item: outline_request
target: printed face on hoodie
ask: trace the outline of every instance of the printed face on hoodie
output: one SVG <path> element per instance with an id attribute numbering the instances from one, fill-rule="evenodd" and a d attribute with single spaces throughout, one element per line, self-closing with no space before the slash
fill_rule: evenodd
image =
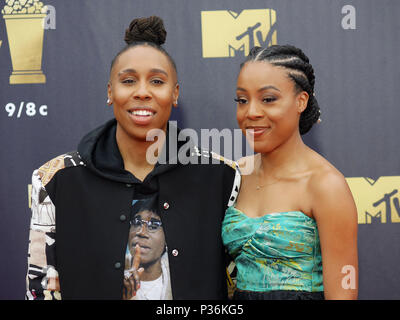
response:
<path id="1" fill-rule="evenodd" d="M 140 266 L 154 265 L 152 264 L 159 262 L 164 251 L 165 247 L 165 237 L 160 218 L 156 213 L 148 210 L 144 210 L 136 214 L 132 221 L 129 236 L 129 249 L 133 257 L 136 244 L 140 246 L 141 256 Z"/>
<path id="2" fill-rule="evenodd" d="M 144 45 L 139 45 L 127 50 L 120 55 L 116 61 L 111 71 L 110 80 L 108 86 L 108 97 L 114 108 L 114 114 L 119 126 L 119 130 L 125 135 L 137 140 L 146 140 L 146 136 L 149 130 L 156 129 L 166 130 L 172 107 L 178 99 L 179 91 L 179 87 L 175 70 L 166 56 L 161 52 L 155 48 Z"/>

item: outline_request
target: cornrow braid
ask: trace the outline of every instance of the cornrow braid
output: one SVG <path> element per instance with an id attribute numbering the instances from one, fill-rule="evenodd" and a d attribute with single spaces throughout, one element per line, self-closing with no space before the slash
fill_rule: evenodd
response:
<path id="1" fill-rule="evenodd" d="M 288 69 L 289 71 L 288 75 L 293 81 L 298 92 L 304 91 L 308 93 L 309 97 L 307 106 L 300 116 L 299 129 L 302 135 L 308 132 L 311 128 L 319 119 L 321 112 L 317 101 L 315 97 L 314 89 L 315 79 L 314 71 L 312 66 L 309 62 L 309 58 L 304 53 L 301 49 L 295 47 L 290 45 L 274 45 L 266 48 L 256 47 L 252 48 L 246 60 L 240 66 L 241 69 L 244 64 L 250 61 L 266 61 L 273 65 L 282 67 Z"/>

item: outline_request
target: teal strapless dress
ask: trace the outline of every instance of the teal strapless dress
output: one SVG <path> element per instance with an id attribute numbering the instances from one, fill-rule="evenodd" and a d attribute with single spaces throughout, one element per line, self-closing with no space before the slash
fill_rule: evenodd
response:
<path id="1" fill-rule="evenodd" d="M 222 227 L 222 239 L 230 255 L 234 258 L 237 269 L 237 288 L 241 291 L 259 292 L 263 293 L 289 291 L 311 293 L 319 293 L 319 298 L 323 298 L 322 260 L 317 226 L 316 221 L 299 211 L 272 213 L 252 219 L 233 206 L 227 209 Z M 295 298 L 301 299 L 301 296 Z"/>

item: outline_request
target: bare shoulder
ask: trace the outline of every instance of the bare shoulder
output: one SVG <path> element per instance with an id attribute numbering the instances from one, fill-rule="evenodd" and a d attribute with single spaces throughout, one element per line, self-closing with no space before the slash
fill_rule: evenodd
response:
<path id="1" fill-rule="evenodd" d="M 326 192 L 330 193 L 338 191 L 343 189 L 348 189 L 347 183 L 343 174 L 327 160 L 323 157 L 314 151 L 313 156 L 314 168 L 310 177 L 309 184 L 309 191 L 318 195 L 321 195 Z"/>
<path id="2" fill-rule="evenodd" d="M 343 174 L 329 162 L 321 156 L 316 158 L 317 164 L 310 178 L 308 186 L 308 192 L 310 193 L 312 204 L 312 210 L 314 217 L 318 219 L 332 217 L 330 218 L 345 216 L 352 219 L 356 216 L 356 209 L 353 197 L 350 189 Z"/>

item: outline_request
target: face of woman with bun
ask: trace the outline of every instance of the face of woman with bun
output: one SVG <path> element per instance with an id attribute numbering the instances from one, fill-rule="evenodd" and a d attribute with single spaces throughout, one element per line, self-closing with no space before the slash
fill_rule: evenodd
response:
<path id="1" fill-rule="evenodd" d="M 176 102 L 179 94 L 179 88 L 175 71 L 168 58 L 161 52 L 155 48 L 145 45 L 139 45 L 131 48 L 119 55 L 112 68 L 108 88 L 108 96 L 114 107 L 114 114 L 120 128 L 123 132 L 131 137 L 142 140 L 146 140 L 146 135 L 149 130 L 154 129 L 159 129 L 166 130 L 167 123 L 171 113 L 172 105 L 176 106 Z"/>
<path id="2" fill-rule="evenodd" d="M 114 114 L 118 123 L 117 132 L 131 138 L 138 140 L 145 140 L 149 130 L 154 129 L 166 130 L 171 111 L 172 105 L 176 106 L 179 93 L 179 88 L 175 64 L 166 51 L 161 47 L 166 39 L 166 31 L 161 18 L 155 16 L 133 19 L 126 31 L 124 40 L 128 45 L 117 56 L 113 62 L 108 87 L 108 97 L 114 108 Z"/>
<path id="3" fill-rule="evenodd" d="M 308 95 L 305 91 L 300 92 L 295 88 L 295 84 L 288 75 L 288 70 L 284 68 L 276 66 L 264 61 L 252 61 L 245 64 L 242 68 L 238 76 L 236 93 L 237 97 L 237 120 L 240 127 L 251 143 L 254 138 L 254 143 L 253 147 L 255 152 L 266 153 L 271 152 L 292 138 L 299 138 L 299 120 L 301 114 L 307 106 Z"/>

